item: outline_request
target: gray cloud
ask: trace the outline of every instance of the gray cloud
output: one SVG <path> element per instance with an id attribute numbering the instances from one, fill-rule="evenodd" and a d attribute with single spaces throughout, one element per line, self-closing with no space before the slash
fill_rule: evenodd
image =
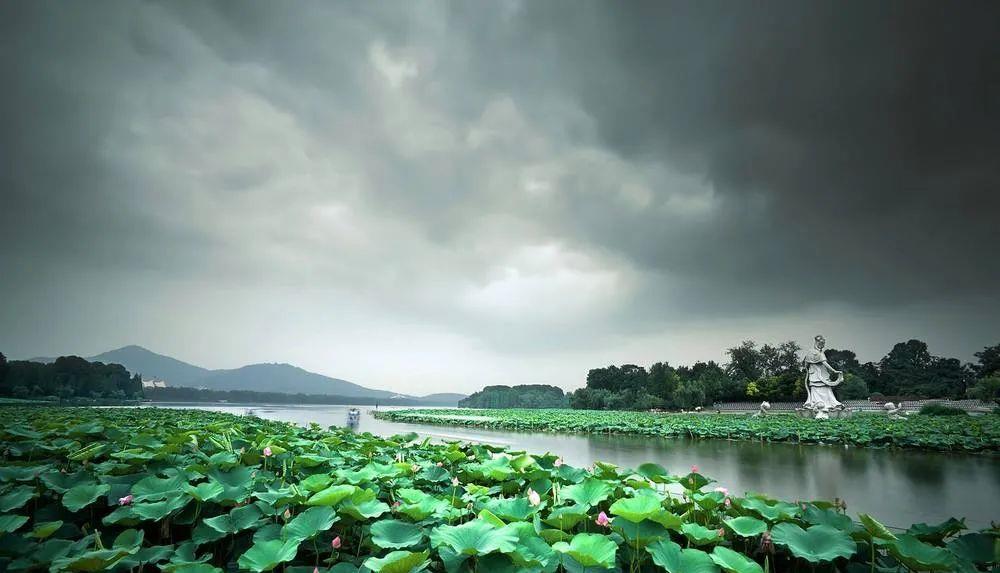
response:
<path id="1" fill-rule="evenodd" d="M 990 340 L 1000 308 L 1000 271 L 990 262 L 998 237 L 993 213 L 1000 207 L 1000 46 L 993 39 L 1000 13 L 992 3 L 773 3 L 765 7 L 727 3 L 301 3 L 297 5 L 130 2 L 81 5 L 35 2 L 0 7 L 0 63 L 10 87 L 1 95 L 0 262 L 3 266 L 0 348 L 12 356 L 95 351 L 134 342 L 214 367 L 256 360 L 284 360 L 377 386 L 472 389 L 488 381 L 545 381 L 578 386 L 587 368 L 603 362 L 710 359 L 741 338 L 807 337 L 816 328 L 853 340 L 863 356 L 876 359 L 896 339 L 921 335 L 943 352 L 967 356 Z"/>

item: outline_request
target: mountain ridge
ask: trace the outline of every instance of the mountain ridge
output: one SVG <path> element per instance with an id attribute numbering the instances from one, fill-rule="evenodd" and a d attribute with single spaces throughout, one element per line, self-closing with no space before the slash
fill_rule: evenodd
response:
<path id="1" fill-rule="evenodd" d="M 122 364 L 132 374 L 138 373 L 145 379 L 161 379 L 170 386 L 204 388 L 212 390 L 243 390 L 263 392 L 297 393 L 359 397 L 388 398 L 394 396 L 427 401 L 460 400 L 464 395 L 456 393 L 437 393 L 424 396 L 414 396 L 391 391 L 369 388 L 346 380 L 312 372 L 288 363 L 254 363 L 231 369 L 208 369 L 173 358 L 134 344 L 111 350 L 86 358 L 91 361 Z M 56 359 L 44 356 L 27 359 L 36 362 L 51 362 Z"/>

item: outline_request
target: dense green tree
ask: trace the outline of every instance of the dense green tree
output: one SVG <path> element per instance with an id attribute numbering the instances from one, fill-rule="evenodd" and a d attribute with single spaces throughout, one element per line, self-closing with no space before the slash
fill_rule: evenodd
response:
<path id="1" fill-rule="evenodd" d="M 656 362 L 649 368 L 647 388 L 647 392 L 655 396 L 659 397 L 663 404 L 670 405 L 679 380 L 678 372 L 666 362 Z"/>
<path id="2" fill-rule="evenodd" d="M 4 375 L 0 380 L 0 395 L 15 395 L 19 397 L 68 397 L 72 396 L 87 397 L 101 397 L 124 396 L 130 398 L 142 396 L 142 385 L 139 375 L 131 375 L 122 365 L 91 362 L 79 357 L 71 356 L 58 358 L 52 363 L 45 363 L 26 361 L 14 361 L 6 362 Z"/>
<path id="3" fill-rule="evenodd" d="M 974 354 L 977 359 L 977 364 L 973 366 L 977 377 L 988 377 L 1000 374 L 1000 343 L 995 345 L 986 347 L 981 351 Z"/>
<path id="4" fill-rule="evenodd" d="M 973 398 L 981 400 L 985 402 L 1000 402 L 1000 374 L 979 379 L 968 391 L 968 395 Z"/>
<path id="5" fill-rule="evenodd" d="M 561 388 L 548 385 L 520 385 L 514 386 L 495 385 L 486 387 L 462 400 L 457 404 L 461 407 L 480 408 L 565 408 L 569 404 L 569 400 Z"/>
<path id="6" fill-rule="evenodd" d="M 869 398 L 869 392 L 867 384 L 864 378 L 850 371 L 845 371 L 844 380 L 837 388 L 836 393 L 841 400 L 863 400 Z"/>
<path id="7" fill-rule="evenodd" d="M 906 342 L 897 343 L 879 363 L 877 377 L 868 383 L 872 390 L 885 395 L 908 396 L 932 398 L 957 398 L 964 395 L 973 378 L 972 370 L 957 359 L 936 357 L 931 354 L 926 343 L 919 340 L 912 339 Z"/>

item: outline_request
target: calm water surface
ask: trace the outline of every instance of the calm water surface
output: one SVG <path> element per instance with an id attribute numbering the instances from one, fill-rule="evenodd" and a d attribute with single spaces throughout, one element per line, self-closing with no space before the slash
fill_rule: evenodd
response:
<path id="1" fill-rule="evenodd" d="M 597 460 L 633 468 L 644 462 L 656 462 L 675 473 L 686 473 L 692 464 L 734 492 L 757 491 L 785 499 L 845 499 L 850 514 L 870 513 L 889 525 L 904 526 L 918 522 L 937 523 L 951 516 L 966 517 L 968 525 L 975 528 L 988 526 L 991 520 L 1000 521 L 1000 456 L 921 452 L 771 443 L 576 434 L 531 433 L 390 422 L 375 419 L 368 414 L 369 406 L 364 406 L 356 431 L 388 436 L 411 431 L 437 439 L 480 441 L 535 453 L 556 452 L 573 466 L 587 466 Z M 242 414 L 250 407 L 259 417 L 302 424 L 314 422 L 324 426 L 346 426 L 348 406 L 232 405 L 176 404 L 167 407 L 195 408 Z"/>

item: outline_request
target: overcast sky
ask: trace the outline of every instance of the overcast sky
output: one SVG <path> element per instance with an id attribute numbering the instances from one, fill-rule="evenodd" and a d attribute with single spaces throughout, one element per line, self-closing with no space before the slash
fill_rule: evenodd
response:
<path id="1" fill-rule="evenodd" d="M 239 2 L 3 2 L 0 10 L 0 350 L 11 357 L 99 352 L 131 343 L 214 369 L 256 362 L 287 362 L 366 385 L 414 393 L 475 390 L 488 383 L 554 383 L 567 389 L 582 386 L 588 369 L 611 363 L 723 359 L 723 350 L 745 339 L 809 343 L 816 332 L 875 361 L 900 339 L 922 338 L 935 354 L 969 358 L 983 346 L 1000 342 L 1000 6 L 995 2 L 862 2 Z"/>

